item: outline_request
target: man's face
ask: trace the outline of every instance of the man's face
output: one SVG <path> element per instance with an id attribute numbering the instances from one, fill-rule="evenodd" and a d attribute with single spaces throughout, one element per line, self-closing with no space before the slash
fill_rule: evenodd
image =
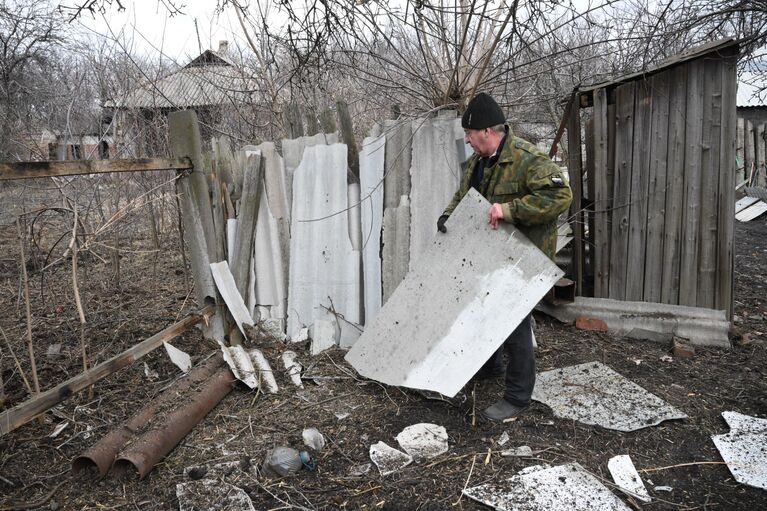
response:
<path id="1" fill-rule="evenodd" d="M 464 129 L 464 142 L 470 145 L 476 154 L 484 157 L 491 156 L 497 148 L 494 144 L 491 136 L 490 135 L 491 130 L 487 128 L 483 129 Z"/>

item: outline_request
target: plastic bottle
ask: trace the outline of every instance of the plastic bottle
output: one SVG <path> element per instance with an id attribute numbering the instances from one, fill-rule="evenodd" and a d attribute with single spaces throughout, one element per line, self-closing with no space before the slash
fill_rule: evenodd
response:
<path id="1" fill-rule="evenodd" d="M 264 460 L 263 469 L 267 475 L 273 475 L 283 477 L 298 472 L 302 467 L 313 471 L 316 467 L 316 460 L 307 451 L 299 451 L 290 447 L 278 446 L 267 452 Z"/>

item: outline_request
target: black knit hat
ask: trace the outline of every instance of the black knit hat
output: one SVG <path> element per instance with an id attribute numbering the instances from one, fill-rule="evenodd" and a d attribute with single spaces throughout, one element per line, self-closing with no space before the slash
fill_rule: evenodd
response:
<path id="1" fill-rule="evenodd" d="M 505 123 L 505 116 L 500 107 L 491 96 L 483 92 L 476 95 L 469 103 L 462 117 L 462 127 L 465 129 L 483 129 Z"/>

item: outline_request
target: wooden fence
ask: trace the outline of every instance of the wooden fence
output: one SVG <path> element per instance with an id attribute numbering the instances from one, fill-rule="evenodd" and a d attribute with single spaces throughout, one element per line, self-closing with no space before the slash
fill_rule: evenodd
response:
<path id="1" fill-rule="evenodd" d="M 738 177 L 742 180 L 748 181 L 751 185 L 762 186 L 767 185 L 767 140 L 765 136 L 765 131 L 767 127 L 767 122 L 763 120 L 753 120 L 738 116 L 737 122 L 737 153 Z"/>

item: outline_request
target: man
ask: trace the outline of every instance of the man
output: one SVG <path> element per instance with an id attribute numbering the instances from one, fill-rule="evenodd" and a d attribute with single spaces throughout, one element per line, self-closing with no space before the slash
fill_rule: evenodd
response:
<path id="1" fill-rule="evenodd" d="M 480 92 L 469 103 L 462 119 L 466 143 L 470 144 L 475 153 L 469 161 L 458 190 L 437 223 L 439 232 L 446 233 L 445 221 L 472 186 L 492 204 L 488 212 L 488 221 L 495 230 L 500 221 L 512 223 L 551 259 L 555 258 L 558 216 L 568 208 L 572 199 L 572 193 L 559 167 L 531 143 L 514 136 L 500 107 L 492 97 Z M 519 416 L 529 405 L 535 381 L 535 359 L 530 315 L 528 315 L 504 342 L 510 357 L 505 372 L 505 392 L 503 398 L 483 411 L 484 416 L 491 420 L 500 421 Z M 503 346 L 493 356 L 478 373 L 479 377 L 498 376 L 503 372 Z"/>

